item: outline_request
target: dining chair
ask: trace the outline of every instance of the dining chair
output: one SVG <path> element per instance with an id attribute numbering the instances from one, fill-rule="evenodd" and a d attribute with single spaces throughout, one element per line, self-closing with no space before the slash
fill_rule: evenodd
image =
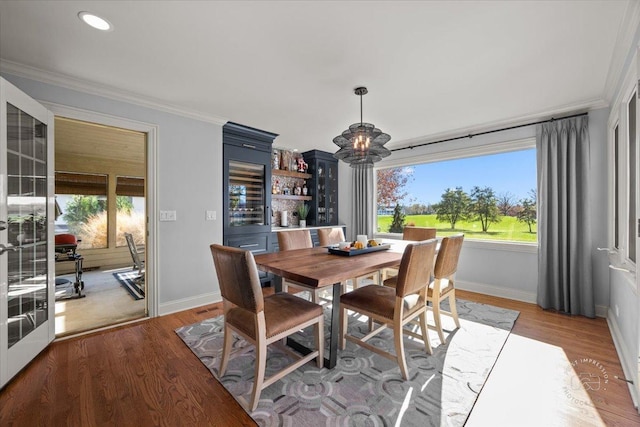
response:
<path id="1" fill-rule="evenodd" d="M 279 249 L 280 252 L 291 250 L 308 248 L 312 248 L 313 244 L 309 229 L 299 229 L 301 230 L 281 231 L 277 233 Z M 287 292 L 288 288 L 291 287 L 301 290 L 308 291 L 311 293 L 311 301 L 318 304 L 320 290 L 311 288 L 297 282 L 286 280 L 282 277 L 282 288 L 283 292 Z"/>
<path id="2" fill-rule="evenodd" d="M 461 328 L 456 307 L 454 275 L 456 274 L 460 254 L 464 238 L 464 234 L 455 235 L 443 238 L 437 256 L 434 269 L 434 278 L 429 286 L 427 294 L 427 301 L 432 303 L 430 307 L 433 312 L 435 327 L 430 328 L 437 331 L 439 337 L 441 342 L 445 343 L 442 325 L 442 315 L 448 315 L 452 317 L 457 328 Z M 450 311 L 445 311 L 441 309 L 440 304 L 445 298 L 449 299 Z"/>
<path id="3" fill-rule="evenodd" d="M 405 226 L 403 229 L 403 236 L 402 240 L 413 241 L 421 241 L 428 240 L 436 238 L 437 228 L 427 227 Z M 380 273 L 383 281 L 387 278 L 391 276 L 396 275 L 398 271 L 397 268 L 390 267 L 390 268 L 383 269 Z"/>
<path id="4" fill-rule="evenodd" d="M 319 239 L 320 246 L 325 246 L 334 245 L 346 241 L 343 229 L 342 227 L 335 227 L 331 228 L 320 228 L 317 230 Z M 350 280 L 352 284 L 352 288 L 355 289 L 361 284 L 380 284 L 380 272 L 374 272 L 376 273 L 369 274 L 351 279 Z M 346 282 L 343 286 L 343 292 L 346 291 Z"/>
<path id="5" fill-rule="evenodd" d="M 224 318 L 224 340 L 219 372 L 220 377 L 224 376 L 232 351 L 234 333 L 240 336 L 255 347 L 256 356 L 254 382 L 251 399 L 248 405 L 251 411 L 255 410 L 262 390 L 316 357 L 319 369 L 324 365 L 324 323 L 323 310 L 321 306 L 286 293 L 277 293 L 264 297 L 255 261 L 252 252 L 236 248 L 213 244 L 210 246 L 223 300 Z M 267 360 L 267 346 L 313 324 L 316 350 L 304 357 L 283 348 L 295 361 L 270 377 L 265 379 Z M 232 353 L 242 352 L 247 349 L 243 346 Z M 274 363 L 279 366 L 280 361 Z"/>
<path id="6" fill-rule="evenodd" d="M 428 240 L 436 238 L 437 228 L 425 227 L 405 226 L 403 229 L 403 240 L 419 241 Z"/>
<path id="7" fill-rule="evenodd" d="M 398 275 L 386 280 L 394 282 L 395 287 L 370 285 L 364 286 L 344 294 L 340 298 L 341 307 L 340 316 L 340 345 L 343 350 L 348 340 L 391 360 L 397 361 L 403 378 L 408 380 L 408 370 L 406 362 L 403 339 L 404 325 L 419 317 L 422 332 L 421 337 L 427 353 L 431 354 L 432 350 L 429 339 L 426 318 L 426 296 L 427 288 L 430 282 L 437 240 L 433 239 L 407 245 L 402 257 Z M 367 316 L 381 325 L 361 338 L 347 334 L 348 321 L 347 309 Z M 393 327 L 395 355 L 369 343 L 367 341 L 387 328 Z"/>

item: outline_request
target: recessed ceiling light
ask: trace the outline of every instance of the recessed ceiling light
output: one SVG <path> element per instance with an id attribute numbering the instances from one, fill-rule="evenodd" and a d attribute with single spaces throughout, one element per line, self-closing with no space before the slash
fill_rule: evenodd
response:
<path id="1" fill-rule="evenodd" d="M 103 18 L 89 12 L 83 11 L 78 13 L 78 17 L 84 22 L 90 26 L 96 29 L 103 31 L 111 31 L 113 28 L 112 24 Z"/>

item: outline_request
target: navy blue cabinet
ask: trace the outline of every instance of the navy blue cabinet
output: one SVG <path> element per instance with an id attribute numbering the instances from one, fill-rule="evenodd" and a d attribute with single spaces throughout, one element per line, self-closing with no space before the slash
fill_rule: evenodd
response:
<path id="1" fill-rule="evenodd" d="M 310 194 L 312 198 L 311 206 L 307 221 L 308 225 L 317 226 L 338 225 L 338 161 L 334 158 L 332 153 L 325 152 L 317 150 L 312 150 L 303 153 L 303 157 L 309 166 L 308 172 L 313 177 L 306 183 L 310 188 Z"/>

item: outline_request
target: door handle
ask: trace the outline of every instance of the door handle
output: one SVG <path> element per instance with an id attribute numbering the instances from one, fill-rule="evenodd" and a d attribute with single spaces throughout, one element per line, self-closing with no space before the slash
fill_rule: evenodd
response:
<path id="1" fill-rule="evenodd" d="M 7 246 L 3 245 L 5 244 L 0 244 L 0 255 L 1 255 L 8 251 L 16 251 L 20 248 L 14 246 L 10 244 Z"/>

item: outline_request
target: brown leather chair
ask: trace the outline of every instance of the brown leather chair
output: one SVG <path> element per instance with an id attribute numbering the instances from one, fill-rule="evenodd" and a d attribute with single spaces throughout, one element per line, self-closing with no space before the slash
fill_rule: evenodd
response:
<path id="1" fill-rule="evenodd" d="M 435 327 L 430 328 L 437 331 L 441 342 L 445 343 L 441 319 L 442 314 L 452 316 L 457 328 L 460 327 L 456 306 L 454 276 L 457 270 L 458 262 L 464 237 L 463 233 L 456 236 L 444 237 L 441 242 L 434 269 L 434 279 L 429 286 L 426 300 L 432 302 L 429 308 L 433 311 Z M 443 311 L 440 307 L 440 302 L 446 298 L 449 298 L 450 311 Z"/>
<path id="2" fill-rule="evenodd" d="M 281 231 L 277 233 L 279 247 L 279 251 L 283 251 L 308 248 L 312 248 L 313 244 L 309 229 L 300 229 L 302 230 Z M 319 295 L 320 290 L 311 288 L 302 284 L 293 281 L 285 280 L 283 277 L 282 282 L 282 289 L 285 293 L 291 287 L 302 290 L 309 291 L 311 294 L 311 298 L 312 302 L 317 303 L 319 300 Z"/>
<path id="3" fill-rule="evenodd" d="M 233 332 L 255 346 L 256 356 L 254 382 L 251 400 L 247 405 L 251 411 L 255 410 L 262 390 L 281 378 L 316 357 L 319 369 L 323 366 L 324 346 L 324 320 L 322 307 L 286 293 L 278 293 L 263 297 L 258 272 L 252 252 L 235 248 L 214 244 L 210 246 L 223 299 L 224 311 L 224 341 L 219 376 L 223 376 L 227 367 L 233 344 Z M 265 379 L 267 352 L 267 346 L 311 325 L 314 325 L 316 350 L 297 360 L 271 377 Z M 245 350 L 241 348 L 238 352 Z"/>
<path id="4" fill-rule="evenodd" d="M 317 230 L 320 244 L 320 246 L 327 246 L 336 244 L 345 241 L 345 235 L 342 227 L 336 227 L 332 228 L 320 228 Z M 359 282 L 363 283 L 362 281 L 367 280 L 364 283 L 369 284 L 373 283 L 378 284 L 380 283 L 380 272 L 370 274 L 351 279 L 353 289 L 357 289 Z M 343 291 L 346 290 L 346 284 L 343 284 Z"/>
<path id="5" fill-rule="evenodd" d="M 429 340 L 426 319 L 426 295 L 432 272 L 437 240 L 433 239 L 407 245 L 403 254 L 398 275 L 386 281 L 394 281 L 394 287 L 370 285 L 359 288 L 340 297 L 341 308 L 340 317 L 341 321 L 340 340 L 341 349 L 345 348 L 347 339 L 376 353 L 391 360 L 397 361 L 404 379 L 408 380 L 408 371 L 405 358 L 403 341 L 404 325 L 416 318 L 420 320 L 421 338 L 424 343 L 426 352 L 432 354 L 432 349 Z M 381 324 L 378 328 L 365 336 L 360 338 L 347 334 L 348 319 L 347 310 L 351 310 L 369 317 Z M 388 327 L 393 327 L 394 335 L 395 355 L 387 352 L 366 342 L 371 338 Z"/>
<path id="6" fill-rule="evenodd" d="M 436 238 L 436 228 L 422 227 L 408 226 L 403 227 L 403 240 L 414 241 L 421 241 L 428 240 Z M 388 268 L 381 271 L 381 276 L 384 282 L 386 278 L 397 274 L 397 268 Z"/>
<path id="7" fill-rule="evenodd" d="M 428 240 L 436 238 L 436 228 L 422 227 L 409 226 L 405 226 L 403 230 L 403 240 L 417 241 L 421 241 Z"/>

